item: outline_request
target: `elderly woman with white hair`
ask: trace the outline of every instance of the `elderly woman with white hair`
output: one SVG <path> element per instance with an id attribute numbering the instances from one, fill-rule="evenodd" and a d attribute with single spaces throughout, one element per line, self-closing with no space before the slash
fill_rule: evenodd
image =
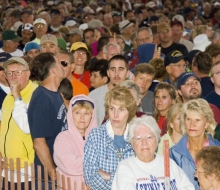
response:
<path id="1" fill-rule="evenodd" d="M 164 157 L 156 154 L 156 150 L 160 139 L 160 130 L 154 118 L 150 116 L 143 116 L 139 118 L 135 118 L 130 122 L 129 133 L 129 141 L 132 145 L 135 152 L 135 156 L 133 156 L 120 162 L 119 164 L 113 181 L 112 190 L 137 190 L 141 189 L 145 187 L 150 187 L 153 189 L 163 190 L 165 186 L 164 165 Z M 188 190 L 195 190 L 188 178 L 180 167 L 176 165 L 176 163 L 170 159 L 170 179 L 171 189 Z"/>

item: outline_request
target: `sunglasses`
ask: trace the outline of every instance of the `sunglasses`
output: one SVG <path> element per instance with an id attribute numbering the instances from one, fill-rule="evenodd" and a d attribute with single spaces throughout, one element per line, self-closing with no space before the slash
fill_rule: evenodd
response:
<path id="1" fill-rule="evenodd" d="M 61 61 L 61 65 L 64 67 L 66 67 L 68 64 L 69 63 L 65 61 Z"/>

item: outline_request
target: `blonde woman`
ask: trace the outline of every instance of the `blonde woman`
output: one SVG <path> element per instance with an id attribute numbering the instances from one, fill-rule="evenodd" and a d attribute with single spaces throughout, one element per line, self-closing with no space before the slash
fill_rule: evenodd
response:
<path id="1" fill-rule="evenodd" d="M 196 190 L 200 189 L 198 182 L 194 176 L 194 172 L 196 168 L 196 155 L 202 148 L 210 146 L 220 146 L 220 142 L 214 139 L 213 138 L 214 131 L 216 126 L 216 124 L 212 110 L 207 102 L 203 99 L 195 99 L 191 100 L 184 104 L 181 110 L 180 120 L 182 129 L 185 134 L 181 139 L 175 146 L 170 149 L 170 157 L 183 169 L 190 180 L 193 184 Z"/>
<path id="2" fill-rule="evenodd" d="M 192 35 L 192 40 L 197 36 L 201 34 L 206 34 L 209 40 L 210 39 L 211 39 L 213 34 L 213 30 L 209 27 L 206 25 L 201 25 L 197 27 L 193 30 Z"/>
<path id="3" fill-rule="evenodd" d="M 169 140 L 169 148 L 173 147 L 176 143 L 177 144 L 182 137 L 183 136 L 183 132 L 180 126 L 180 111 L 182 107 L 182 103 L 176 103 L 178 104 L 174 104 L 169 110 L 166 117 L 167 121 L 167 133 L 162 136 L 161 139 L 160 144 L 159 142 L 157 153 L 161 155 L 163 155 L 163 141 L 165 140 Z"/>

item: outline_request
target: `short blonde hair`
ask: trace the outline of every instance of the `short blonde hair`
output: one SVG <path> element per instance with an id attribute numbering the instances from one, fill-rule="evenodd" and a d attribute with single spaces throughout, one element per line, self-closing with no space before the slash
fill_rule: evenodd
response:
<path id="1" fill-rule="evenodd" d="M 132 94 L 129 89 L 124 86 L 116 86 L 106 94 L 105 99 L 105 107 L 107 114 L 109 109 L 109 108 L 113 100 L 114 101 L 118 101 L 120 105 L 124 107 L 128 110 L 129 114 L 128 121 L 126 122 L 129 122 L 134 118 L 136 114 L 137 108 L 136 102 Z"/>
<path id="2" fill-rule="evenodd" d="M 206 100 L 199 98 L 197 99 L 193 99 L 189 101 L 188 102 L 183 104 L 183 106 L 181 110 L 180 120 L 181 126 L 182 131 L 185 133 L 185 122 L 186 116 L 189 110 L 190 111 L 195 111 L 202 115 L 206 118 L 206 120 L 209 124 L 209 125 L 206 130 L 206 133 L 211 135 L 214 136 L 214 131 L 216 127 L 216 123 L 217 124 L 214 118 L 214 115 L 212 110 L 210 107 L 210 106 Z"/>

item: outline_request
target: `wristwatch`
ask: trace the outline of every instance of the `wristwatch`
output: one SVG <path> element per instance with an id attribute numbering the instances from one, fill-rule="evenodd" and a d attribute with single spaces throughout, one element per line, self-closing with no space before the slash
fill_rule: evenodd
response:
<path id="1" fill-rule="evenodd" d="M 14 99 L 15 102 L 22 101 L 22 98 L 20 97 Z"/>

